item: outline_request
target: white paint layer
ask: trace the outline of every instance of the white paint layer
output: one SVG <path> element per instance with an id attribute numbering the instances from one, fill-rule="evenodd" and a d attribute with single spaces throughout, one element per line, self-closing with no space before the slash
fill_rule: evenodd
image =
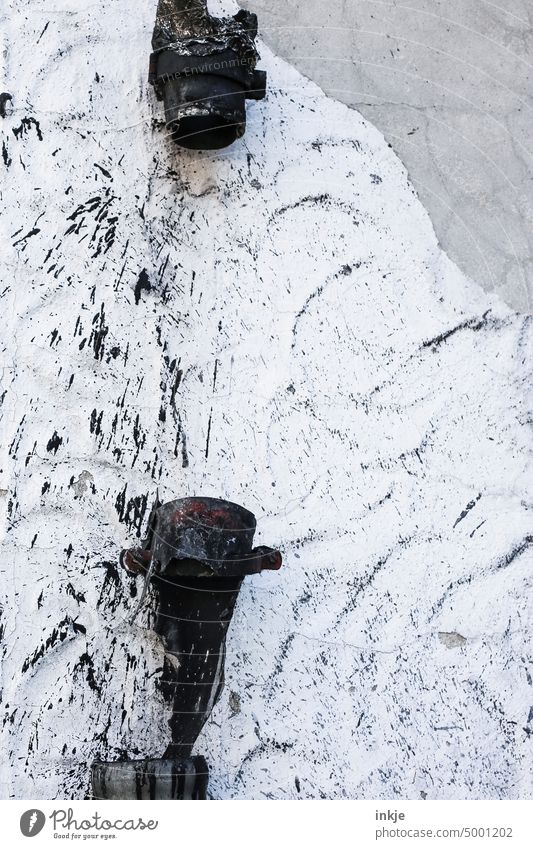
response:
<path id="1" fill-rule="evenodd" d="M 286 557 L 283 572 L 247 579 L 229 636 L 225 692 L 196 747 L 210 762 L 214 798 L 510 798 L 531 796 L 532 675 L 531 320 L 516 316 L 460 274 L 440 250 L 429 220 L 407 180 L 405 170 L 376 130 L 263 49 L 269 80 L 269 99 L 250 107 L 246 140 L 219 154 L 190 154 L 173 148 L 158 123 L 162 113 L 145 81 L 153 9 L 139 1 L 89 4 L 14 0 L 1 21 L 7 37 L 7 88 L 14 96 L 15 111 L 0 124 L 3 136 L 3 351 L 1 501 L 3 511 L 2 696 L 4 735 L 0 780 L 2 795 L 23 798 L 84 797 L 93 757 L 160 755 L 169 739 L 164 705 L 154 689 L 162 650 L 142 616 L 137 626 L 125 625 L 135 584 L 116 568 L 118 550 L 142 533 L 156 489 L 163 500 L 195 494 L 232 498 L 259 516 L 259 542 L 281 546 Z"/>

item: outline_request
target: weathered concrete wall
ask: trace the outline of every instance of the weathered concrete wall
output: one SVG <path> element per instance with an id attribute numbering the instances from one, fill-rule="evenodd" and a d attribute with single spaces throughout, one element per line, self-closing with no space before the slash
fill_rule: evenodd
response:
<path id="1" fill-rule="evenodd" d="M 270 45 L 331 95 L 356 108 L 383 132 L 408 169 L 410 178 L 430 215 L 443 248 L 465 272 L 490 291 L 497 291 L 512 307 L 525 312 L 533 312 L 533 153 L 530 140 L 533 134 L 532 60 L 533 50 L 533 7 L 530 0 L 506 0 L 498 3 L 474 0 L 328 0 L 243 0 L 242 5 L 260 13 L 262 34 Z"/>
<path id="2" fill-rule="evenodd" d="M 179 153 L 169 144 L 145 76 L 154 9 L 140 0 L 90 3 L 13 1 L 2 22 L 7 41 L 7 87 L 14 94 L 15 113 L 1 122 L 4 184 L 2 313 L 8 326 L 2 342 L 1 502 L 3 513 L 2 594 L 2 795 L 22 798 L 84 796 L 91 759 L 163 753 L 168 737 L 167 718 L 155 685 L 162 649 L 142 618 L 133 628 L 125 623 L 141 585 L 117 570 L 118 551 L 142 533 L 156 489 L 163 500 L 193 494 L 233 498 L 260 516 L 258 540 L 283 547 L 285 570 L 246 581 L 228 642 L 227 689 L 196 748 L 210 761 L 216 798 L 489 798 L 531 796 L 531 582 L 532 546 L 530 405 L 532 322 L 511 312 L 460 273 L 444 254 L 399 160 L 376 129 L 263 49 L 270 80 L 269 98 L 251 107 L 245 141 L 217 155 Z"/>

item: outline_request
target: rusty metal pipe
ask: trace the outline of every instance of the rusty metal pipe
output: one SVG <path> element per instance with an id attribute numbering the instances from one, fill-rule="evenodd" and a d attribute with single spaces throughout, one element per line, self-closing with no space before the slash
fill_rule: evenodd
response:
<path id="1" fill-rule="evenodd" d="M 121 558 L 122 566 L 134 574 L 145 574 L 156 590 L 156 613 L 154 629 L 161 639 L 165 653 L 160 689 L 171 710 L 169 724 L 170 738 L 161 757 L 114 763 L 95 762 L 92 768 L 93 792 L 96 798 L 117 799 L 201 799 L 206 797 L 208 774 L 205 758 L 192 756 L 193 747 L 223 688 L 226 637 L 244 576 L 268 569 L 278 570 L 281 566 L 281 553 L 266 547 L 252 548 L 256 524 L 253 514 L 236 504 L 209 498 L 190 498 L 156 506 L 149 522 L 149 534 L 142 548 L 123 551 Z"/>
<path id="2" fill-rule="evenodd" d="M 266 73 L 256 70 L 258 55 L 255 45 L 257 33 L 257 15 L 241 10 L 234 17 L 220 19 L 209 14 L 207 0 L 159 0 L 152 40 L 153 51 L 150 60 L 149 81 L 154 87 L 157 98 L 164 101 L 166 122 L 175 141 L 182 147 L 200 150 L 216 149 L 226 147 L 245 134 L 246 123 L 246 99 L 262 99 L 266 92 Z"/>

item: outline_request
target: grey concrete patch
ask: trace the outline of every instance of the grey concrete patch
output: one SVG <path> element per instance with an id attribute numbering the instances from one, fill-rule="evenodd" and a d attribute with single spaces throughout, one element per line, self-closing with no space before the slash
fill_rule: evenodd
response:
<path id="1" fill-rule="evenodd" d="M 467 641 L 465 637 L 458 633 L 454 632 L 439 632 L 438 636 L 441 642 L 449 649 L 453 649 L 458 647 L 462 647 Z"/>
<path id="2" fill-rule="evenodd" d="M 412 181 L 431 216 L 441 245 L 466 273 L 520 311 L 531 311 L 533 300 L 533 189 L 531 135 L 533 124 L 532 70 L 533 66 L 533 8 L 528 0 L 501 0 L 500 4 L 481 0 L 410 0 L 404 3 L 379 0 L 329 0 L 328 4 L 315 0 L 242 0 L 241 5 L 259 13 L 261 35 L 275 50 L 320 85 L 326 93 L 354 107 L 380 129 L 406 164 Z"/>
<path id="3" fill-rule="evenodd" d="M 71 486 L 75 493 L 77 497 L 82 497 L 94 483 L 94 479 L 92 474 L 87 471 L 83 471 L 76 480 L 72 482 Z"/>

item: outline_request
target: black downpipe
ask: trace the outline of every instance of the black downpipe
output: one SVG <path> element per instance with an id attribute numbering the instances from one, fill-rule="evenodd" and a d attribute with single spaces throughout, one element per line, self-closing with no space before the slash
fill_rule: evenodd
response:
<path id="1" fill-rule="evenodd" d="M 164 101 L 166 123 L 175 141 L 182 147 L 198 150 L 222 149 L 244 135 L 246 127 L 246 99 L 263 99 L 266 93 L 266 73 L 255 69 L 259 57 L 255 45 L 257 33 L 257 15 L 241 10 L 233 17 L 220 19 L 209 14 L 206 0 L 159 0 L 152 40 L 153 53 L 150 60 L 149 81 L 154 87 L 157 98 Z"/>
<path id="2" fill-rule="evenodd" d="M 165 752 L 165 757 L 189 757 L 194 744 L 222 691 L 226 637 L 243 578 L 183 578 L 177 583 L 156 578 L 154 582 L 159 590 L 159 608 L 155 630 L 163 640 L 166 652 L 162 685 L 162 691 L 168 701 L 174 705 L 170 726 L 172 739 Z M 176 670 L 176 661 L 180 664 Z"/>
<path id="3" fill-rule="evenodd" d="M 265 547 L 252 548 L 256 524 L 255 517 L 238 505 L 213 499 L 190 498 L 155 507 L 151 517 L 149 536 L 143 548 L 124 551 L 120 562 L 128 571 L 135 574 L 144 573 L 156 590 L 156 612 L 154 630 L 162 640 L 165 656 L 160 689 L 171 710 L 169 723 L 170 739 L 161 757 L 111 763 L 95 762 L 92 767 L 93 797 L 104 799 L 206 799 L 209 769 L 205 758 L 192 755 L 194 745 L 223 688 L 226 637 L 242 582 L 246 575 L 281 568 L 281 553 Z"/>

